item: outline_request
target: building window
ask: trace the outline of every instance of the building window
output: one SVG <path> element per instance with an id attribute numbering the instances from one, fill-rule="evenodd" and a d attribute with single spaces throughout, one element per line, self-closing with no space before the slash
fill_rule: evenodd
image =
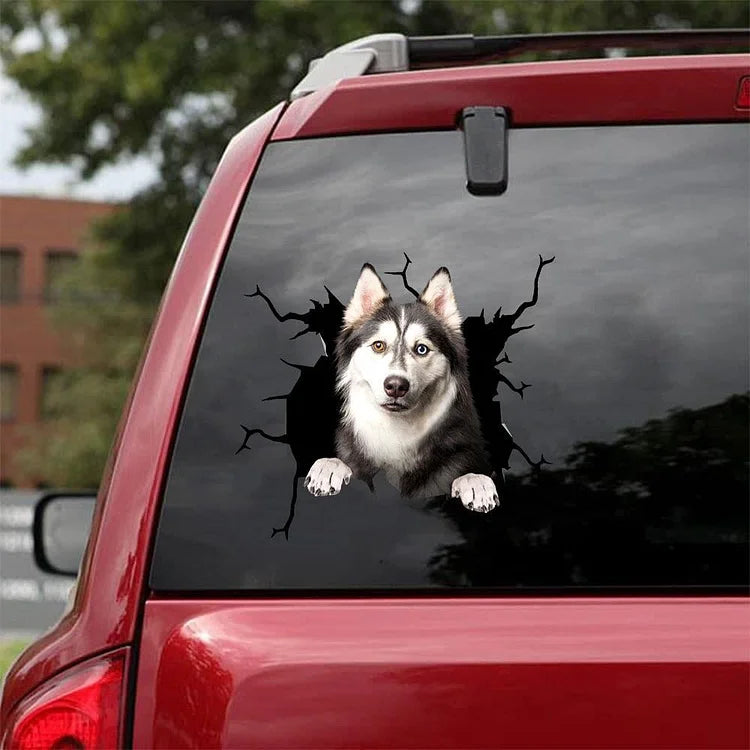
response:
<path id="1" fill-rule="evenodd" d="M 59 297 L 61 289 L 61 282 L 74 266 L 78 259 L 77 255 L 74 250 L 63 249 L 59 250 L 50 250 L 45 253 L 45 276 L 44 297 L 45 301 L 50 302 L 56 301 Z"/>
<path id="2" fill-rule="evenodd" d="M 5 304 L 11 304 L 19 302 L 20 298 L 21 280 L 21 252 L 16 248 L 0 248 L 0 303 Z"/>
<path id="3" fill-rule="evenodd" d="M 50 420 L 59 417 L 61 413 L 57 396 L 58 386 L 62 372 L 59 367 L 51 366 L 47 366 L 42 369 L 41 395 L 39 408 L 40 419 L 45 420 Z"/>
<path id="4" fill-rule="evenodd" d="M 0 421 L 7 422 L 13 421 L 17 418 L 19 383 L 18 368 L 16 365 L 8 364 L 2 364 L 0 367 Z"/>

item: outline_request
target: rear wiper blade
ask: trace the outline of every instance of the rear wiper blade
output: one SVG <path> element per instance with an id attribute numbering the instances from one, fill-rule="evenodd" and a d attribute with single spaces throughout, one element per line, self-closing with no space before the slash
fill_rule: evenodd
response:
<path id="1" fill-rule="evenodd" d="M 454 35 L 450 36 L 423 36 L 407 38 L 409 63 L 411 68 L 422 65 L 455 63 L 499 59 L 531 51 L 555 51 L 575 49 L 637 48 L 656 49 L 674 47 L 682 48 L 716 46 L 750 46 L 750 29 L 689 29 L 682 30 L 602 31 L 590 32 L 495 36 Z"/>

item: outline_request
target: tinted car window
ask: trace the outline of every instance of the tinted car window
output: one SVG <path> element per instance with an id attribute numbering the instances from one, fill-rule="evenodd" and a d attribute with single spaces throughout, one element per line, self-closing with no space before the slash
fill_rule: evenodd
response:
<path id="1" fill-rule="evenodd" d="M 748 544 L 748 128 L 739 124 L 520 130 L 511 132 L 509 189 L 502 197 L 473 197 L 466 190 L 462 138 L 455 132 L 388 134 L 273 143 L 267 149 L 228 250 L 193 372 L 167 481 L 151 576 L 152 587 L 161 590 L 211 590 L 628 587 L 728 586 L 746 583 Z M 475 514 L 452 498 L 408 499 L 378 474 L 372 491 L 356 478 L 335 497 L 312 497 L 302 483 L 313 459 L 332 454 L 337 413 L 329 388 L 331 343 L 364 262 L 373 264 L 394 298 L 407 303 L 441 265 L 450 270 L 469 345 L 471 373 L 493 389 L 476 407 L 500 451 L 511 449 L 499 509 Z"/>

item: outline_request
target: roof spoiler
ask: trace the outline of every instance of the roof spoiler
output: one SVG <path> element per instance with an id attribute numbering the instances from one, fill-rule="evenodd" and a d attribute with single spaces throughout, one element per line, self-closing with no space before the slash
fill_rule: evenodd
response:
<path id="1" fill-rule="evenodd" d="M 750 29 L 690 29 L 684 30 L 607 31 L 505 36 L 486 36 L 460 35 L 409 37 L 398 33 L 375 34 L 352 41 L 329 52 L 323 57 L 311 61 L 308 73 L 290 94 L 293 101 L 341 79 L 375 73 L 402 71 L 449 65 L 457 65 L 499 60 L 530 51 L 557 51 L 575 49 L 662 49 L 672 47 L 684 49 L 717 46 L 748 46 L 750 42 Z"/>

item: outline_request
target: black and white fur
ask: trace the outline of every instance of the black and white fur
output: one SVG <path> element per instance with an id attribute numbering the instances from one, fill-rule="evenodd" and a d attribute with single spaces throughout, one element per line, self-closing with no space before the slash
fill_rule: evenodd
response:
<path id="1" fill-rule="evenodd" d="M 337 457 L 318 459 L 307 474 L 304 485 L 316 496 L 337 494 L 353 475 L 371 484 L 373 476 L 382 469 L 391 483 L 405 495 L 423 497 L 449 493 L 471 510 L 487 513 L 500 503 L 484 445 L 469 384 L 466 349 L 461 329 L 461 321 L 448 270 L 440 267 L 415 303 L 396 305 L 372 266 L 365 263 L 344 316 L 344 325 L 337 340 L 335 356 L 338 388 L 342 397 L 342 414 L 336 437 Z"/>

